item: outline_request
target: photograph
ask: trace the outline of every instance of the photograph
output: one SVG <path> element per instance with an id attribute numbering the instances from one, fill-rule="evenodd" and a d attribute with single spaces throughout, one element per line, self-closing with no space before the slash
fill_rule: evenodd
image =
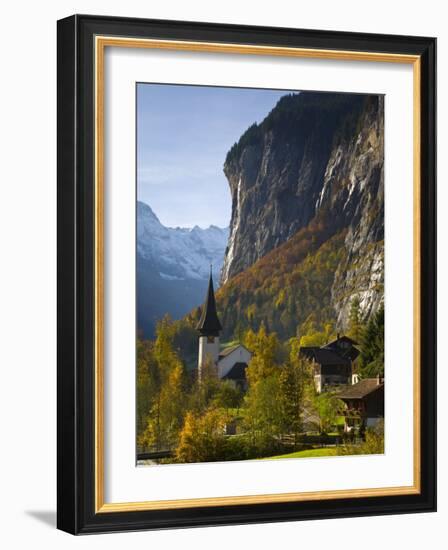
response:
<path id="1" fill-rule="evenodd" d="M 317 458 L 383 454 L 385 449 L 384 290 L 385 286 L 384 209 L 384 118 L 385 96 L 372 94 L 136 82 L 136 465 L 141 467 L 210 462 Z"/>
<path id="2" fill-rule="evenodd" d="M 100 15 L 71 15 L 58 20 L 57 67 L 57 284 L 57 464 L 57 527 L 78 534 L 317 520 L 436 511 L 436 37 L 390 33 L 383 15 L 373 14 L 372 32 L 346 32 L 328 20 L 324 30 L 296 19 L 293 26 L 266 26 L 249 12 L 245 24 Z"/>
<path id="3" fill-rule="evenodd" d="M 319 550 L 361 545 L 363 550 L 439 550 L 447 538 L 448 482 L 442 459 L 448 456 L 448 399 L 444 399 L 448 370 L 439 342 L 448 331 L 448 216 L 442 213 L 448 202 L 448 127 L 448 25 L 443 2 L 403 3 L 380 0 L 368 6 L 355 1 L 278 2 L 142 1 L 36 2 L 28 0 L 3 4 L 1 118 L 4 141 L 1 174 L 1 353 L 2 376 L 1 545 L 5 550 L 120 550 L 124 547 L 187 550 L 270 550 L 280 545 Z"/>

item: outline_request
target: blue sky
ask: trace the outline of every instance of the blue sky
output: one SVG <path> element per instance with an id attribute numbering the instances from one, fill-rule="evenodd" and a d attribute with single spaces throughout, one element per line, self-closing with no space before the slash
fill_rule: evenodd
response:
<path id="1" fill-rule="evenodd" d="M 289 92 L 283 91 L 196 86 L 166 85 L 139 83 L 137 87 L 137 191 L 138 199 L 150 205 L 163 224 L 170 227 L 192 227 L 196 225 L 205 228 L 212 224 L 222 227 L 229 225 L 231 210 L 231 198 L 228 184 L 223 172 L 223 164 L 228 151 L 246 129 L 254 122 L 261 122 L 282 96 Z"/>

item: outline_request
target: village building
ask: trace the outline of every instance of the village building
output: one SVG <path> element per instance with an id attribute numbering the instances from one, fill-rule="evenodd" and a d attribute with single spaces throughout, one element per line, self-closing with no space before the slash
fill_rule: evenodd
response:
<path id="1" fill-rule="evenodd" d="M 346 387 L 337 393 L 337 397 L 345 403 L 346 408 L 343 412 L 345 420 L 344 427 L 344 432 L 350 432 L 356 428 L 367 428 L 375 426 L 380 420 L 384 418 L 384 379 L 379 376 L 375 378 L 366 378 L 353 385 Z"/>
<path id="2" fill-rule="evenodd" d="M 230 380 L 243 389 L 247 388 L 246 373 L 246 369 L 251 357 L 251 353 L 246 347 L 241 344 L 232 345 L 221 350 L 220 339 L 220 334 L 223 329 L 217 314 L 212 275 L 210 272 L 209 284 L 200 319 L 197 326 L 199 333 L 198 377 L 201 381 L 202 373 L 210 364 L 216 368 L 217 376 L 222 379 Z"/>
<path id="3" fill-rule="evenodd" d="M 312 362 L 314 381 L 317 393 L 320 393 L 335 386 L 346 385 L 350 385 L 357 382 L 357 376 L 354 372 L 354 364 L 360 352 L 356 347 L 357 342 L 346 336 L 341 336 L 338 334 L 337 338 L 333 341 L 321 347 L 301 347 L 300 354 Z"/>

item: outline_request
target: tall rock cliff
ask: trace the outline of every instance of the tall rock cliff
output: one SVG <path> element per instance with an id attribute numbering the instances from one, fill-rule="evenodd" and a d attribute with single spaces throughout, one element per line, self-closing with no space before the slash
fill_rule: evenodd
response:
<path id="1" fill-rule="evenodd" d="M 384 188 L 383 172 L 384 152 L 384 115 L 383 98 L 379 96 L 308 92 L 283 97 L 261 124 L 251 126 L 228 153 L 224 167 L 232 195 L 232 214 L 229 239 L 220 280 L 225 284 L 306 228 L 319 226 L 321 234 L 311 237 L 311 244 L 316 237 L 320 244 L 336 235 L 344 235 L 343 250 L 336 265 L 328 293 L 338 326 L 342 329 L 346 326 L 352 299 L 355 295 L 359 298 L 362 314 L 367 317 L 378 308 L 383 298 Z"/>

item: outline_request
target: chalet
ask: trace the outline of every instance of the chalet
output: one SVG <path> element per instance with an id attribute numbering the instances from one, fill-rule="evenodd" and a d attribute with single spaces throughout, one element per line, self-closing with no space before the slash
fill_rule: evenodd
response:
<path id="1" fill-rule="evenodd" d="M 246 369 L 251 357 L 251 353 L 245 346 L 238 344 L 225 348 L 221 350 L 220 343 L 220 333 L 223 329 L 217 314 L 212 275 L 210 272 L 209 284 L 205 301 L 197 328 L 199 333 L 198 376 L 200 381 L 202 372 L 209 361 L 216 367 L 216 371 L 219 378 L 233 381 L 234 384 L 244 389 L 247 387 L 246 376 Z"/>
<path id="2" fill-rule="evenodd" d="M 337 393 L 337 397 L 345 403 L 346 408 L 344 412 L 345 421 L 344 430 L 348 432 L 352 431 L 355 427 L 366 428 L 374 426 L 384 417 L 384 378 L 376 377 L 378 378 L 366 378 L 353 385 L 347 387 L 341 390 Z"/>
<path id="3" fill-rule="evenodd" d="M 343 385 L 351 385 L 356 379 L 356 375 L 353 374 L 354 364 L 360 352 L 355 346 L 358 343 L 346 336 L 340 336 L 338 334 L 337 338 L 333 341 L 321 347 L 301 347 L 300 354 L 308 359 L 312 362 L 314 374 L 314 381 L 317 393 L 320 393 L 326 389 L 336 386 Z"/>

